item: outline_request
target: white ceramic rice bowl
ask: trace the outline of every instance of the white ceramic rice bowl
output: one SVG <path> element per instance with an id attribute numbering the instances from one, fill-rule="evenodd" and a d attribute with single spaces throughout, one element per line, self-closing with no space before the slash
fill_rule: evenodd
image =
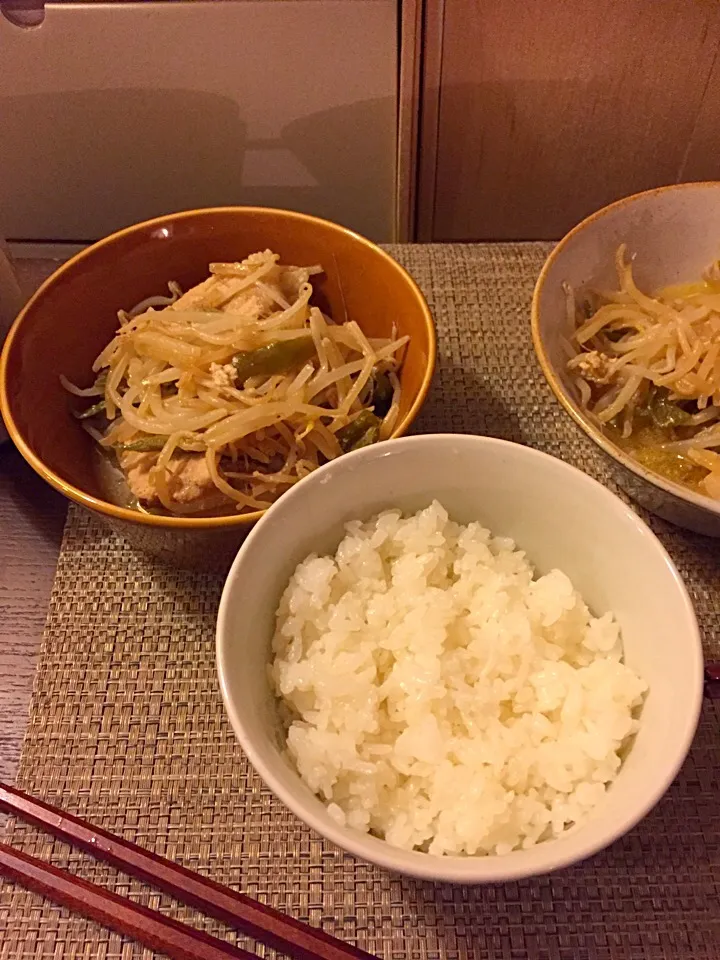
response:
<path id="1" fill-rule="evenodd" d="M 693 740 L 702 699 L 703 665 L 700 637 L 692 605 L 678 573 L 660 542 L 629 507 L 590 477 L 556 459 L 523 446 L 489 438 L 463 435 L 431 435 L 401 439 L 360 450 L 322 467 L 283 496 L 261 520 L 242 545 L 225 583 L 217 624 L 217 663 L 223 698 L 233 730 L 251 763 L 276 796 L 310 827 L 346 851 L 395 872 L 430 880 L 464 883 L 498 882 L 546 873 L 591 856 L 628 831 L 658 802 L 676 775 Z M 311 552 L 334 553 L 347 520 L 366 519 L 391 506 L 413 513 L 437 498 L 461 524 L 477 519 L 494 533 L 513 537 L 541 574 L 557 567 L 566 573 L 596 615 L 612 610 L 623 631 L 626 662 L 650 684 L 638 733 L 615 782 L 590 818 L 565 836 L 501 856 L 442 857 L 396 848 L 384 841 L 339 825 L 303 782 L 283 752 L 282 733 L 267 675 L 276 606 L 295 566 Z"/>

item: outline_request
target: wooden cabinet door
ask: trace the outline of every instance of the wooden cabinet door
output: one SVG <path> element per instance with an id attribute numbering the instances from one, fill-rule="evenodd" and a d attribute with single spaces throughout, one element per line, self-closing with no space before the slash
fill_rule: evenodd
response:
<path id="1" fill-rule="evenodd" d="M 418 202 L 418 238 L 424 240 L 469 240 L 550 239 L 559 237 L 584 216 L 614 199 L 654 186 L 684 180 L 720 178 L 720 5 L 714 0 L 427 0 L 425 60 Z"/>

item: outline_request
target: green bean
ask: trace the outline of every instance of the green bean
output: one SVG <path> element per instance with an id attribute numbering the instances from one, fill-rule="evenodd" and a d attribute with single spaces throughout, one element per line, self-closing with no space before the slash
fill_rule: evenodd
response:
<path id="1" fill-rule="evenodd" d="M 678 403 L 668 399 L 667 392 L 661 393 L 658 391 L 649 407 L 650 416 L 658 427 L 663 429 L 669 427 L 680 426 L 689 421 L 691 417 L 690 413 L 678 405 Z"/>
<path id="2" fill-rule="evenodd" d="M 162 450 L 168 439 L 168 435 L 144 435 L 134 440 L 124 443 L 118 443 L 113 445 L 113 449 L 117 452 L 150 452 Z M 189 436 L 176 444 L 176 449 L 188 452 L 203 453 L 206 448 L 202 441 L 193 439 Z"/>
<path id="3" fill-rule="evenodd" d="M 168 438 L 166 435 L 146 435 L 135 440 L 114 445 L 114 449 L 119 452 L 146 452 L 162 450 Z"/>
<path id="4" fill-rule="evenodd" d="M 394 389 L 387 373 L 379 373 L 374 378 L 374 382 L 372 396 L 373 411 L 379 418 L 383 419 L 387 414 L 391 407 L 394 395 Z"/>
<path id="5" fill-rule="evenodd" d="M 681 426 L 690 420 L 691 414 L 676 402 L 669 399 L 669 391 L 664 388 L 658 388 L 654 384 L 650 384 L 647 394 L 642 404 L 638 406 L 637 413 L 641 416 L 649 416 L 655 425 L 663 429 L 676 426 Z"/>
<path id="6" fill-rule="evenodd" d="M 374 442 L 379 434 L 380 420 L 371 410 L 367 409 L 360 412 L 353 421 L 337 431 L 336 436 L 342 450 L 346 452 L 368 444 Z M 368 440 L 368 435 L 375 430 L 375 437 Z"/>
<path id="7" fill-rule="evenodd" d="M 105 411 L 106 407 L 106 402 L 104 399 L 80 412 L 75 412 L 75 417 L 80 420 L 87 419 L 97 415 Z"/>
<path id="8" fill-rule="evenodd" d="M 373 444 L 379 440 L 379 425 L 374 425 L 370 427 L 350 449 L 352 450 L 356 450 L 369 445 Z"/>
<path id="9" fill-rule="evenodd" d="M 271 375 L 285 373 L 311 358 L 315 352 L 315 345 L 312 337 L 302 336 L 289 340 L 275 341 L 254 350 L 241 352 L 234 356 L 232 362 L 235 368 L 238 382 L 241 384 L 251 377 L 259 375 Z"/>

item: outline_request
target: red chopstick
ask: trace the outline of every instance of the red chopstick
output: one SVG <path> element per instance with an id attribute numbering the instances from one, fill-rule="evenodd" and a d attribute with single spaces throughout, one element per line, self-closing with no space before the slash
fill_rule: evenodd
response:
<path id="1" fill-rule="evenodd" d="M 137 941 L 176 960 L 258 960 L 255 955 L 170 918 L 35 858 L 29 856 L 5 844 L 0 843 L 0 874 L 48 898 Z"/>
<path id="2" fill-rule="evenodd" d="M 191 906 L 298 960 L 378 960 L 367 952 L 207 878 L 48 804 L 33 798 L 10 786 L 0 783 L 0 810 L 10 813 L 41 828 L 67 843 L 82 849 L 95 858 L 109 863 L 125 873 L 164 891 L 179 901 Z"/>

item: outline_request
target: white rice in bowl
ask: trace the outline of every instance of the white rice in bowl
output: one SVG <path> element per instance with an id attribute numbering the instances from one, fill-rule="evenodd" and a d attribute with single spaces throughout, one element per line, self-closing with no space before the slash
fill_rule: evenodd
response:
<path id="1" fill-rule="evenodd" d="M 610 612 L 594 618 L 566 575 L 558 569 L 538 578 L 523 553 L 511 539 L 496 537 L 477 523 L 458 525 L 438 502 L 410 517 L 392 509 L 366 522 L 351 522 L 333 558 L 311 555 L 298 565 L 283 595 L 277 615 L 271 676 L 287 732 L 287 750 L 302 779 L 325 802 L 336 821 L 377 836 L 399 847 L 449 855 L 502 854 L 555 837 L 587 818 L 619 771 L 622 751 L 638 727 L 637 713 L 647 686 L 623 661 L 620 629 Z"/>

